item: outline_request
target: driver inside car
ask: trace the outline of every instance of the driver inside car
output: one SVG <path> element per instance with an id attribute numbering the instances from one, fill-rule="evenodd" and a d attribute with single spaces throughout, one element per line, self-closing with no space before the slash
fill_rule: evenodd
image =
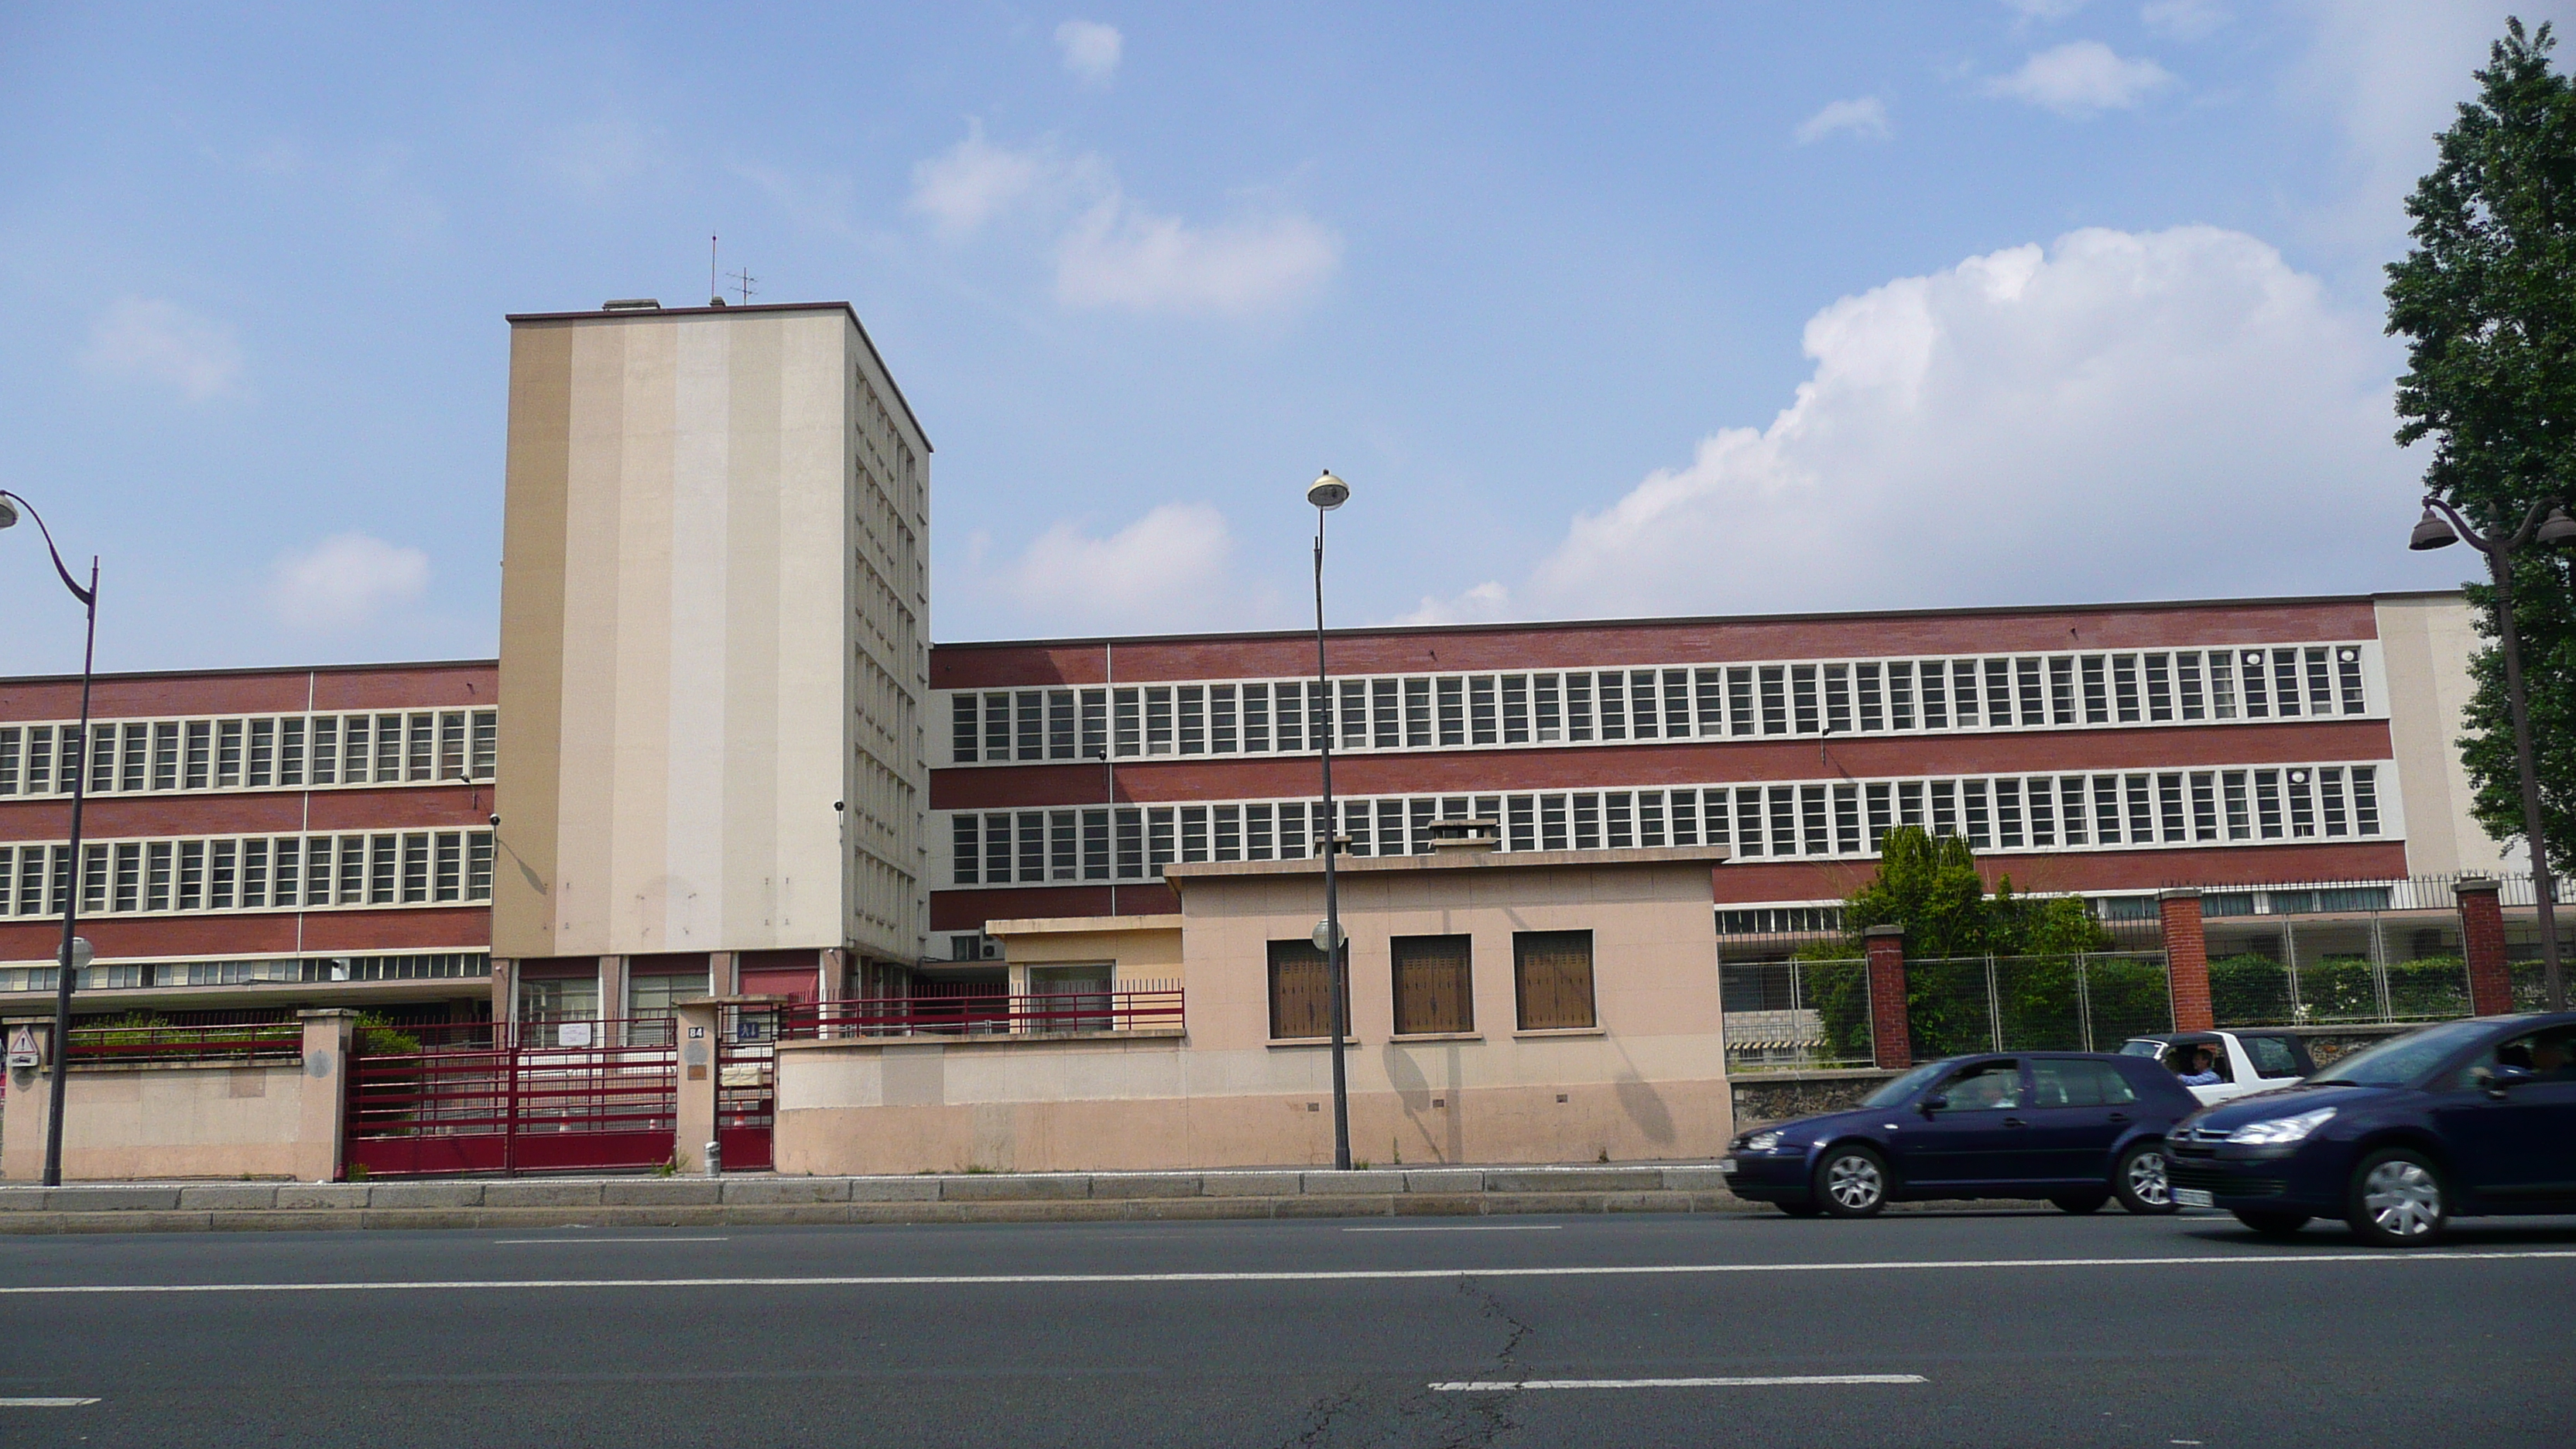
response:
<path id="1" fill-rule="evenodd" d="M 2014 1108 L 2020 1106 L 2018 1068 L 2008 1064 L 1996 1064 L 1975 1070 L 1953 1082 L 1946 1092 L 1949 1107 L 1954 1110 L 1972 1110 Z"/>

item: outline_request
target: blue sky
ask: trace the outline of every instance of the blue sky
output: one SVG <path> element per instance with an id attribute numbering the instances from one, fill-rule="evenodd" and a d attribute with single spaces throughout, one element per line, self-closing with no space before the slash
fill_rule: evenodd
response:
<path id="1" fill-rule="evenodd" d="M 0 17 L 0 483 L 37 501 L 68 553 L 104 555 L 103 669 L 487 655 L 496 635 L 507 312 L 581 308 L 617 296 L 703 301 L 710 232 L 767 299 L 855 302 L 933 440 L 934 631 L 940 639 L 1296 625 L 1304 615 L 1305 481 L 1330 464 L 1357 493 L 1333 524 L 1337 623 L 2077 601 L 2450 586 L 2462 562 L 2402 552 L 2417 461 L 2393 447 L 2376 269 L 2404 246 L 2401 201 L 2508 6 L 2024 0 L 2020 3 L 1677 8 L 958 6 L 179 9 L 19 4 Z M 76 668 L 78 621 L 25 528 L 0 538 L 0 673 Z"/>

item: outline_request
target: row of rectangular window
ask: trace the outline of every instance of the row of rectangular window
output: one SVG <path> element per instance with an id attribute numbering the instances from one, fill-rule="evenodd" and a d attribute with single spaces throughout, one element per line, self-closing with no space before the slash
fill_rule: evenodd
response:
<path id="1" fill-rule="evenodd" d="M 84 916 L 382 905 L 486 903 L 492 896 L 493 834 L 486 830 L 84 842 L 80 910 Z M 71 853 L 67 844 L 0 846 L 0 916 L 60 916 L 71 891 Z"/>
<path id="2" fill-rule="evenodd" d="M 1468 1034 L 1475 1030 L 1472 937 L 1467 935 L 1392 937 L 1388 943 L 1392 1017 L 1396 1036 Z M 1516 1024 L 1523 1031 L 1582 1029 L 1595 1027 L 1593 937 L 1591 931 L 1516 931 L 1513 936 Z M 1271 1038 L 1279 1040 L 1330 1039 L 1332 979 L 1323 954 L 1309 941 L 1287 940 L 1267 943 Z M 1343 958 L 1345 1001 L 1348 993 L 1348 951 Z"/>
<path id="3" fill-rule="evenodd" d="M 1333 747 L 1350 751 L 1904 732 L 2205 723 L 2365 714 L 2368 706 L 2362 645 L 2346 644 L 2229 649 L 1349 678 L 1324 686 L 1299 680 L 955 692 L 951 697 L 951 755 L 957 764 L 1302 752 L 1315 749 L 1338 721 Z"/>
<path id="4" fill-rule="evenodd" d="M 1428 854 L 1436 821 L 1481 819 L 1499 822 L 1506 851 L 1724 845 L 1738 858 L 1875 855 L 1889 829 L 1906 824 L 1965 839 L 1979 850 L 2090 849 L 2379 837 L 2383 827 L 2376 765 L 2293 766 L 1352 799 L 1335 802 L 1350 855 Z M 950 884 L 960 886 L 1151 880 L 1169 863 L 1308 859 L 1322 814 L 1316 801 L 1276 801 L 1166 806 L 1079 806 L 950 815 Z"/>
<path id="5" fill-rule="evenodd" d="M 464 979 L 490 976 L 489 954 L 448 952 L 371 956 L 261 959 L 94 965 L 83 970 L 77 986 L 82 990 L 143 989 L 254 984 L 446 979 Z M 0 967 L 0 992 L 53 991 L 58 981 L 57 966 Z"/>
<path id="6" fill-rule="evenodd" d="M 497 740 L 497 711 L 486 709 L 367 714 L 109 721 L 91 722 L 88 794 L 134 793 L 490 780 L 495 772 Z M 68 794 L 76 781 L 83 752 L 80 727 L 72 724 L 0 725 L 0 796 Z"/>

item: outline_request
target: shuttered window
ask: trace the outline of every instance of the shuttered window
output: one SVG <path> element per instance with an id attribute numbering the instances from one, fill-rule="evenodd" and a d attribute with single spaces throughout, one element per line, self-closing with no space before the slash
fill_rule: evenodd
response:
<path id="1" fill-rule="evenodd" d="M 1535 1030 L 1595 1027 L 1592 933 L 1588 931 L 1514 933 L 1515 985 L 1520 1030 Z"/>
<path id="2" fill-rule="evenodd" d="M 1329 1039 L 1331 1032 L 1332 1002 L 1324 955 L 1307 941 L 1273 941 L 1268 943 L 1271 1035 L 1274 1040 Z"/>
<path id="3" fill-rule="evenodd" d="M 1395 937 L 1391 942 L 1395 1032 L 1399 1035 L 1472 1032 L 1474 1028 L 1471 983 L 1471 938 L 1466 935 Z"/>

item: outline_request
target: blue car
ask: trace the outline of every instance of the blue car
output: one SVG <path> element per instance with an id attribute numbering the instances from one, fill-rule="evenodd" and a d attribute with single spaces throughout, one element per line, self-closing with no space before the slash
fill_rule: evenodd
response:
<path id="1" fill-rule="evenodd" d="M 2206 1108 L 2176 1127 L 2171 1140 L 2172 1184 L 2182 1205 L 2224 1208 L 2259 1233 L 2292 1234 L 2315 1218 L 2342 1218 L 2363 1241 L 2385 1246 L 2416 1246 L 2436 1241 L 2454 1216 L 2576 1212 L 2576 1012 L 2464 1020 L 2428 1027 L 2337 1059 L 2295 1086 Z"/>
<path id="2" fill-rule="evenodd" d="M 2129 1212 L 2147 1214 L 2173 1212 L 2163 1145 L 2170 1127 L 2200 1106 L 2189 1090 L 2152 1057 L 2042 1052 L 1958 1057 L 1921 1065 L 1884 1084 L 1857 1109 L 1772 1125 L 1738 1136 L 1720 1167 L 1736 1196 L 1776 1205 L 1792 1215 L 1869 1216 L 1893 1200 L 1967 1198 L 2043 1199 L 2070 1213 L 2091 1213 L 2115 1197 Z"/>

